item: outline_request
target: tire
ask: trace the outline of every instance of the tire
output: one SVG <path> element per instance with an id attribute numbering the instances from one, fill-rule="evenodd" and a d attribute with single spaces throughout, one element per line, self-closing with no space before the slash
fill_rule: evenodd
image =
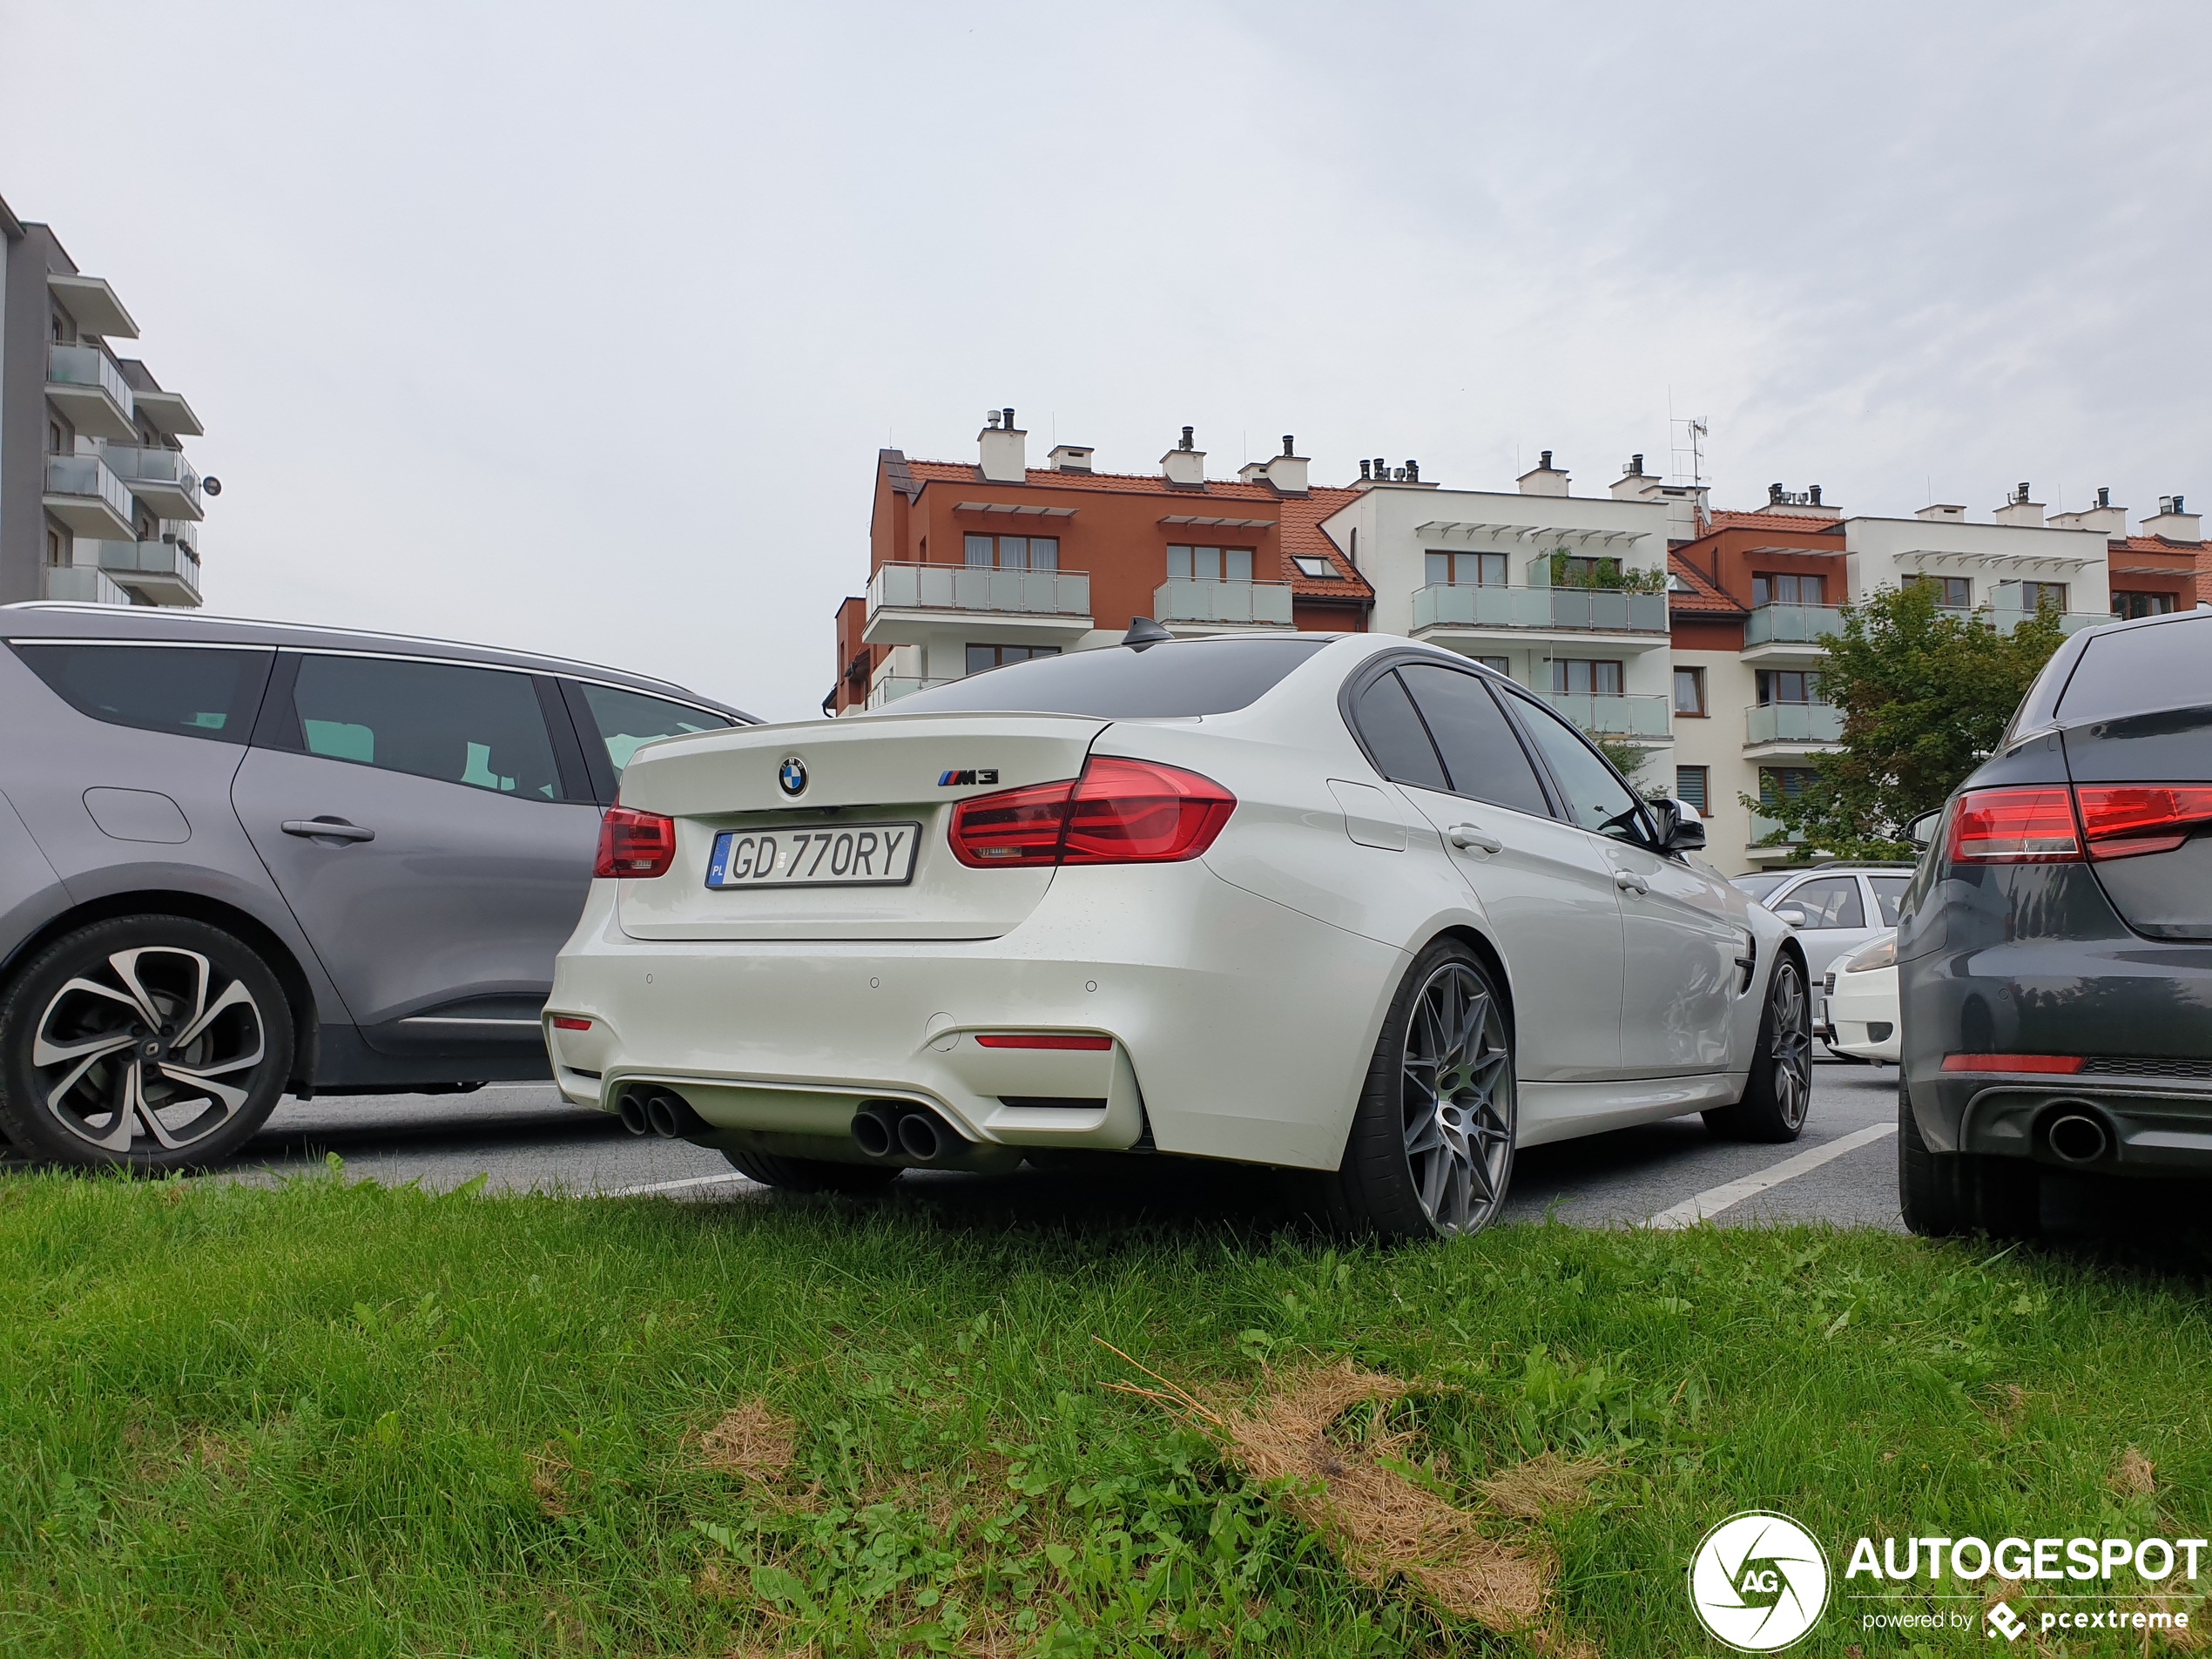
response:
<path id="1" fill-rule="evenodd" d="M 1984 1232 L 1998 1238 L 2029 1238 L 2040 1232 L 2040 1175 L 2027 1161 L 1980 1155 L 1935 1153 L 1927 1147 L 1919 1128 L 1907 1089 L 1900 1073 L 1898 1103 L 1898 1180 L 1901 1215 L 1909 1231 L 1920 1237 L 1943 1238 Z"/>
<path id="2" fill-rule="evenodd" d="M 1405 1239 L 1467 1235 L 1482 1230 L 1501 1212 L 1510 1184 L 1517 1123 L 1514 1043 L 1491 974 L 1472 951 L 1456 940 L 1444 939 L 1426 947 L 1408 970 L 1386 1015 L 1338 1170 L 1315 1179 L 1321 1217 L 1342 1232 Z"/>
<path id="3" fill-rule="evenodd" d="M 1735 1104 L 1703 1113 L 1710 1131 L 1724 1139 L 1772 1143 L 1791 1143 L 1801 1136 L 1809 1109 L 1811 1089 L 1811 1001 L 1801 961 L 1787 952 L 1779 955 L 1772 971 L 1744 1094 Z"/>
<path id="4" fill-rule="evenodd" d="M 0 1127 L 24 1154 L 42 1162 L 154 1174 L 218 1163 L 241 1148 L 273 1111 L 291 1075 L 294 1042 L 292 1016 L 280 982 L 260 955 L 237 937 L 202 922 L 171 916 L 139 915 L 105 921 L 64 936 L 31 959 L 0 995 Z"/>
<path id="5" fill-rule="evenodd" d="M 850 1163 L 724 1149 L 725 1159 L 738 1172 L 764 1185 L 796 1192 L 833 1192 L 864 1197 L 879 1192 L 903 1174 L 903 1168 Z"/>

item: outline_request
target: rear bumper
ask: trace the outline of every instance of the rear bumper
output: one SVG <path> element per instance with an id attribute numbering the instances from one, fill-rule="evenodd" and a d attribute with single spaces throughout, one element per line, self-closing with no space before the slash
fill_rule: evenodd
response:
<path id="1" fill-rule="evenodd" d="M 1061 871 L 1044 900 L 1011 933 L 986 941 L 641 941 L 620 931 L 610 882 L 600 881 L 557 964 L 546 1035 L 565 1096 L 610 1110 L 625 1088 L 645 1083 L 671 1088 L 732 1143 L 819 1157 L 856 1157 L 848 1126 L 863 1101 L 904 1099 L 931 1107 L 978 1147 L 1130 1147 L 1146 1133 L 1159 1150 L 1304 1167 L 1335 1167 L 1386 1003 L 1405 968 L 1405 954 L 1244 892 L 1197 863 Z M 991 1049 L 977 1036 L 1008 1033 L 1102 1037 L 1109 1046 L 1089 1049 Z M 554 1028 L 555 1016 L 590 1020 L 588 1031 Z"/>
<path id="2" fill-rule="evenodd" d="M 2078 1167 L 2119 1174 L 2212 1174 L 2212 1083 L 2088 1076 L 2066 1076 L 1952 1073 L 1912 1082 L 1912 1096 L 1925 1139 L 1939 1150 L 2035 1159 L 2059 1167 L 2069 1166 L 2051 1147 L 2050 1126 L 2067 1116 L 2087 1116 L 2105 1128 L 2111 1147 L 2106 1154 Z"/>

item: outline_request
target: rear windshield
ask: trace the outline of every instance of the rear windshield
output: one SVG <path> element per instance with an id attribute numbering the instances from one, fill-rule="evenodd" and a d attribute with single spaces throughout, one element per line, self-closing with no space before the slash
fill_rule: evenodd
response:
<path id="1" fill-rule="evenodd" d="M 1107 718 L 1190 717 L 1229 712 L 1249 706 L 1327 644 L 1328 638 L 1268 637 L 1168 641 L 1139 651 L 1118 646 L 1034 659 L 991 670 L 902 698 L 891 707 L 894 712 L 951 711 L 1011 711 L 1057 713 Z"/>
<path id="2" fill-rule="evenodd" d="M 2212 618 L 2194 617 L 2095 635 L 2088 639 L 2057 706 L 2056 718 L 2070 724 L 2170 709 L 2212 705 Z"/>
<path id="3" fill-rule="evenodd" d="M 1782 875 L 1747 874 L 1730 879 L 1730 884 L 1757 900 L 1762 901 L 1788 878 Z"/>

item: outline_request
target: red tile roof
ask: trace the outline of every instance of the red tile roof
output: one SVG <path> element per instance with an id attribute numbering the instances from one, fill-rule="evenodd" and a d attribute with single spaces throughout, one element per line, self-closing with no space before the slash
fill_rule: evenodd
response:
<path id="1" fill-rule="evenodd" d="M 1817 518 L 1807 515 L 1715 509 L 1709 514 L 1709 531 L 1732 529 L 1797 531 L 1812 534 L 1832 533 L 1840 529 L 1843 520 Z"/>
<path id="2" fill-rule="evenodd" d="M 1733 618 L 1746 616 L 1749 611 L 1715 583 L 1710 577 L 1677 552 L 1669 555 L 1669 573 L 1688 588 L 1686 591 L 1670 589 L 1669 595 L 1669 615 Z"/>

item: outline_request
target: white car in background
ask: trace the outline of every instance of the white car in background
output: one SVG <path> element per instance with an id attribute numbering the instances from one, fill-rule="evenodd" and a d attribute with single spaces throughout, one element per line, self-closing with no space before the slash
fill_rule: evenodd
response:
<path id="1" fill-rule="evenodd" d="M 1899 995 L 1896 954 L 1896 929 L 1890 929 L 1838 959 L 1824 978 L 1825 1004 L 1829 1028 L 1828 1046 L 1837 1052 L 1868 1061 L 1895 1064 L 1899 1061 Z"/>
<path id="2" fill-rule="evenodd" d="M 1009 1170 L 1027 1157 L 1085 1149 L 1188 1155 L 1312 1170 L 1320 1207 L 1340 1225 L 1402 1237 L 1474 1231 L 1504 1203 L 1516 1149 L 1700 1110 L 1717 1134 L 1794 1140 L 1810 1103 L 1811 980 L 1790 929 L 1698 861 L 1703 825 L 1674 801 L 1647 802 L 1550 706 L 1467 659 L 1389 636 L 1259 635 L 1175 641 L 1147 619 L 1120 646 L 1037 659 L 968 677 L 861 717 L 658 740 L 635 754 L 604 829 L 597 877 L 547 1004 L 547 1038 L 563 1093 L 649 1130 L 718 1148 L 745 1175 L 786 1188 L 867 1190 L 915 1165 Z"/>

